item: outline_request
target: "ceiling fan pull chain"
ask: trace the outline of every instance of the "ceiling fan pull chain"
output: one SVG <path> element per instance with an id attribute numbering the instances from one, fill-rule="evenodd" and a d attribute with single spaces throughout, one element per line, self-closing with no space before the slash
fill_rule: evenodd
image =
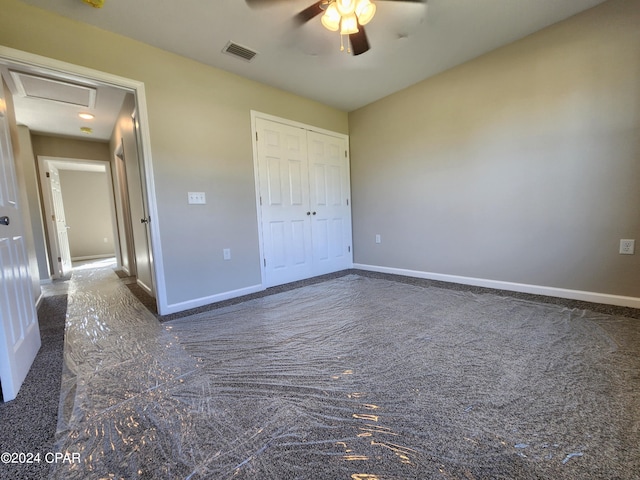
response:
<path id="1" fill-rule="evenodd" d="M 344 36 L 342 35 L 340 35 L 341 44 L 340 47 L 340 51 L 343 52 L 344 50 Z"/>

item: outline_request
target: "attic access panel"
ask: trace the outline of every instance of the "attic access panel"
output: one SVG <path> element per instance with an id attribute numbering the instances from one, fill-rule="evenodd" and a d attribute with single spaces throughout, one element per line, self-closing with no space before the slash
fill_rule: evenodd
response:
<path id="1" fill-rule="evenodd" d="M 47 100 L 69 105 L 80 106 L 88 108 L 94 108 L 96 100 L 97 90 L 95 87 L 77 84 L 62 80 L 17 71 L 9 70 L 19 95 L 23 97 L 43 100 Z"/>

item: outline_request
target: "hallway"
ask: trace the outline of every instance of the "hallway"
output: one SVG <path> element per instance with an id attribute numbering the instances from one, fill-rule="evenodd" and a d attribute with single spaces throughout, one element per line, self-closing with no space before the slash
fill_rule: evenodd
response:
<path id="1" fill-rule="evenodd" d="M 141 478 L 186 478 L 191 472 L 188 459 L 181 462 L 177 452 L 194 448 L 187 440 L 190 422 L 188 409 L 175 397 L 187 378 L 199 375 L 195 361 L 182 350 L 173 337 L 129 291 L 113 272 L 112 265 L 100 268 L 76 268 L 68 285 L 69 304 L 65 338 L 65 357 L 61 393 L 61 406 L 57 435 L 59 451 L 79 453 L 86 465 L 68 464 L 55 470 L 54 478 L 85 478 L 88 471 L 102 472 L 140 473 Z"/>

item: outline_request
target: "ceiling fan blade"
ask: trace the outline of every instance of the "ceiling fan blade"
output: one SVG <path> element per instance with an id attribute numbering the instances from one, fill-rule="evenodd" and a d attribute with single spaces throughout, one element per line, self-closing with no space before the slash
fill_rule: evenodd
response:
<path id="1" fill-rule="evenodd" d="M 359 26 L 359 30 L 357 33 L 349 35 L 349 39 L 353 55 L 356 56 L 366 52 L 370 49 L 370 47 L 367 36 L 365 32 L 364 27 Z"/>
<path id="2" fill-rule="evenodd" d="M 295 21 L 300 24 L 304 24 L 318 15 L 325 11 L 319 6 L 324 2 L 320 0 L 298 13 L 295 17 Z"/>

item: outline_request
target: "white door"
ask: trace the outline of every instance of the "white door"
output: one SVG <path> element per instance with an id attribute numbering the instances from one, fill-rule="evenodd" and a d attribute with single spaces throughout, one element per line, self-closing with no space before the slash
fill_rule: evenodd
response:
<path id="1" fill-rule="evenodd" d="M 262 229 L 263 235 L 264 266 L 267 286 L 277 285 L 313 276 L 313 260 L 311 244 L 311 215 L 309 199 L 309 182 L 306 137 L 306 130 L 256 118 L 256 128 L 258 135 L 257 150 Z"/>
<path id="2" fill-rule="evenodd" d="M 149 294 L 155 297 L 152 272 L 152 253 L 150 238 L 150 223 L 152 220 L 149 214 L 149 210 L 147 200 L 147 191 L 145 181 L 146 176 L 144 167 L 139 128 L 136 115 L 133 118 L 134 137 L 136 145 L 135 153 L 137 166 L 137 178 L 135 181 L 139 182 L 139 202 L 132 202 L 132 210 L 137 207 L 138 211 L 132 213 L 134 220 L 133 224 L 135 245 L 134 246 L 136 259 L 137 277 L 137 283 L 143 287 Z M 136 219 L 135 213 L 140 217 Z"/>
<path id="3" fill-rule="evenodd" d="M 307 134 L 310 183 L 310 203 L 312 214 L 312 237 L 314 272 L 317 275 L 343 270 L 351 267 L 351 213 L 349 203 L 349 168 L 346 139 L 310 131 Z"/>
<path id="4" fill-rule="evenodd" d="M 50 241 L 51 257 L 54 277 L 59 278 L 69 276 L 72 270 L 72 263 L 68 235 L 68 227 L 66 223 L 60 178 L 58 169 L 50 161 L 41 161 L 41 187 L 46 190 L 45 197 L 45 218 L 47 218 L 47 227 Z"/>
<path id="5" fill-rule="evenodd" d="M 265 286 L 272 286 L 346 269 L 352 266 L 349 167 L 346 137 L 307 130 L 303 128 L 256 117 L 255 124 L 257 135 L 257 161 L 264 260 Z"/>
<path id="6" fill-rule="evenodd" d="M 28 260 L 20 212 L 17 202 L 17 189 L 5 99 L 0 80 L 0 379 L 4 401 L 8 401 L 15 398 L 26 376 L 41 345 L 39 328 L 31 288 L 28 266 Z"/>

